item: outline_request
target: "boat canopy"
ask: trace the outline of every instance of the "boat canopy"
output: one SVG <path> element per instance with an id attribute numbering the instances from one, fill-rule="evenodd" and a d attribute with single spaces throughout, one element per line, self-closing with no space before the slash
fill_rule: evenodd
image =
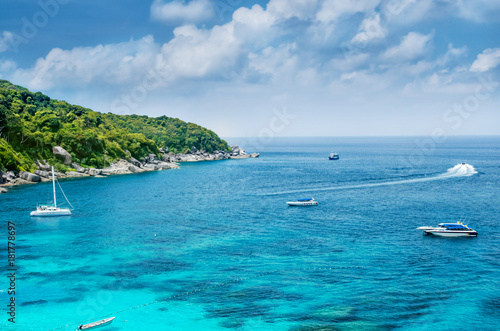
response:
<path id="1" fill-rule="evenodd" d="M 468 227 L 462 224 L 452 223 L 441 223 L 440 226 L 445 227 L 449 229 L 467 229 Z"/>
<path id="2" fill-rule="evenodd" d="M 309 199 L 299 199 L 296 201 L 310 201 L 314 200 L 311 198 L 307 198 Z"/>

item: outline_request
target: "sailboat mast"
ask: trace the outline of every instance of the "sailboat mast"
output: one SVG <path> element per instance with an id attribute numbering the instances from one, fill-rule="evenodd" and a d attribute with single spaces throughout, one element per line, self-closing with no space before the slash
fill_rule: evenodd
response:
<path id="1" fill-rule="evenodd" d="M 58 208 L 57 207 L 56 198 L 55 181 L 54 168 L 52 165 L 52 173 L 53 189 L 54 203 L 54 207 Z"/>

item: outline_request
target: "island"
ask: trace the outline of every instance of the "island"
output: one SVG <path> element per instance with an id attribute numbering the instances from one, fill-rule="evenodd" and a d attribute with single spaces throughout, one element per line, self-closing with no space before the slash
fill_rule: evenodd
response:
<path id="1" fill-rule="evenodd" d="M 134 173 L 178 168 L 180 162 L 194 162 L 259 157 L 258 153 L 247 153 L 238 146 L 229 147 L 227 143 L 212 131 L 196 124 L 165 116 L 153 117 L 142 115 L 119 115 L 111 113 L 100 113 L 84 107 L 53 99 L 39 92 L 34 93 L 21 86 L 15 85 L 5 80 L 0 80 L 0 193 L 6 192 L 5 186 L 33 183 L 50 180 L 50 166 L 55 166 L 57 178 L 97 176 Z"/>

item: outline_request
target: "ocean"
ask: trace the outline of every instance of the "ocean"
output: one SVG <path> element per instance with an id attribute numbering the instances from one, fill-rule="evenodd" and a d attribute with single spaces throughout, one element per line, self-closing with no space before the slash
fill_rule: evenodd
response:
<path id="1" fill-rule="evenodd" d="M 15 187 L 0 197 L 3 233 L 0 237 L 4 274 L 0 281 L 0 330 L 75 330 L 79 325 L 112 316 L 117 318 L 104 330 L 499 330 L 500 317 L 500 137 L 449 137 L 438 145 L 422 137 L 318 138 L 228 139 L 229 144 L 238 144 L 249 152 L 261 152 L 260 158 L 181 164 L 180 169 L 100 178 L 61 180 L 61 185 L 75 209 L 73 217 L 31 218 L 29 214 L 37 204 L 51 200 L 51 183 Z M 461 221 L 478 231 L 479 236 L 470 238 L 443 238 L 423 235 L 416 227 Z M 11 241 L 15 243 L 15 295 L 9 293 L 10 286 L 7 245 Z M 313 207 L 288 207 L 286 201 L 314 197 L 320 204 Z M 9 321 L 10 301 L 15 298 L 15 324 Z M 8 236 L 8 221 L 15 225 L 15 239 Z M 340 160 L 328 161 L 329 152 L 338 152 Z M 58 202 L 64 200 L 59 191 Z"/>

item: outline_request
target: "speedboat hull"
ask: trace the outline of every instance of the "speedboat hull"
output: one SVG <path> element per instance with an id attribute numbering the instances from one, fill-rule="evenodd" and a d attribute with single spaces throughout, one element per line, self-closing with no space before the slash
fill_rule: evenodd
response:
<path id="1" fill-rule="evenodd" d="M 475 231 L 427 231 L 428 234 L 431 234 L 436 236 L 447 237 L 463 237 L 476 236 L 479 234 Z"/>
<path id="2" fill-rule="evenodd" d="M 288 202 L 286 203 L 290 206 L 314 206 L 318 205 L 318 202 L 316 201 L 308 201 L 304 202 L 298 201 L 294 201 L 292 202 Z"/>

